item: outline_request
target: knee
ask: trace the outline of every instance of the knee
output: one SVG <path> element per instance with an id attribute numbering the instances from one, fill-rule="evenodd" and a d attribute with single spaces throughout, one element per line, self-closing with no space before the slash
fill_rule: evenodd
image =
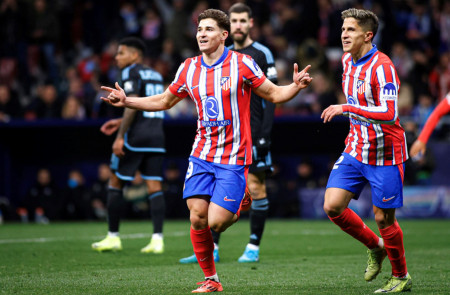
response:
<path id="1" fill-rule="evenodd" d="M 205 228 L 206 227 L 208 222 L 206 214 L 202 214 L 199 212 L 191 210 L 190 217 L 191 226 L 196 230 Z"/>
<path id="2" fill-rule="evenodd" d="M 210 224 L 209 223 L 210 228 L 216 232 L 219 233 L 224 232 L 228 227 L 225 223 L 221 223 L 215 222 Z"/>
<path id="3" fill-rule="evenodd" d="M 323 207 L 324 212 L 330 217 L 335 217 L 340 215 L 345 209 L 346 208 L 336 203 L 334 203 L 326 199 L 325 199 Z"/>

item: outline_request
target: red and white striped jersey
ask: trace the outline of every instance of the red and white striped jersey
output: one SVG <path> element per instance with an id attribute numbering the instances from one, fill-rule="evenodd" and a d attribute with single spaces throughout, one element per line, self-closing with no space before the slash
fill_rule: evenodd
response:
<path id="1" fill-rule="evenodd" d="M 344 53 L 342 60 L 343 68 L 342 87 L 348 103 L 343 105 L 344 115 L 350 117 L 350 130 L 346 140 L 346 146 L 344 151 L 363 163 L 380 166 L 401 164 L 408 159 L 405 131 L 399 123 L 398 112 L 398 95 L 400 87 L 400 82 L 392 62 L 386 55 L 378 51 L 375 44 L 372 49 L 363 57 L 354 64 L 350 53 Z"/>
<path id="2" fill-rule="evenodd" d="M 252 161 L 252 145 L 250 121 L 250 101 L 251 89 L 259 86 L 265 81 L 266 77 L 254 60 L 249 56 L 225 48 L 224 52 L 220 59 L 212 66 L 205 65 L 201 56 L 186 59 L 179 67 L 176 76 L 169 89 L 173 94 L 179 97 L 185 97 L 189 95 L 196 105 L 198 116 L 197 131 L 191 155 L 200 159 L 215 163 L 241 165 L 250 165 Z"/>

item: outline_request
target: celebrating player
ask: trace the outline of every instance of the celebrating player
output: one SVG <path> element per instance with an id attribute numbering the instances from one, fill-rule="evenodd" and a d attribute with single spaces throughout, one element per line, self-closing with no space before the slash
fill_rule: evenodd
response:
<path id="1" fill-rule="evenodd" d="M 410 151 L 410 156 L 414 159 L 420 159 L 424 155 L 426 151 L 426 147 L 428 140 L 441 117 L 450 112 L 450 91 L 446 96 L 438 105 L 433 111 L 427 120 L 419 136 L 416 141 L 412 145 Z"/>
<path id="2" fill-rule="evenodd" d="M 312 80 L 308 72 L 310 65 L 298 73 L 298 65 L 294 63 L 293 83 L 285 86 L 278 86 L 269 81 L 256 63 L 251 57 L 229 50 L 224 46 L 230 30 L 230 22 L 228 16 L 220 10 L 209 9 L 199 14 L 196 39 L 202 55 L 185 60 L 180 66 L 173 82 L 164 93 L 147 97 L 126 97 L 125 93 L 116 82 L 116 88 L 101 87 L 110 92 L 107 98 L 101 98 L 117 107 L 125 107 L 149 111 L 159 111 L 171 108 L 182 99 L 188 96 L 195 102 L 198 114 L 197 132 L 190 157 L 185 180 L 184 198 L 190 211 L 190 219 L 191 225 L 190 234 L 194 252 L 206 278 L 193 293 L 215 292 L 224 290 L 216 272 L 213 256 L 214 245 L 210 229 L 221 233 L 238 220 L 245 189 L 248 167 L 252 162 L 252 146 L 250 124 L 250 97 L 252 90 L 258 95 L 274 103 L 280 103 L 292 99 L 301 90 L 309 85 Z"/>
<path id="3" fill-rule="evenodd" d="M 397 104 L 400 83 L 395 69 L 390 59 L 378 50 L 372 42 L 378 28 L 378 17 L 371 11 L 351 8 L 342 12 L 343 23 L 341 37 L 344 53 L 342 60 L 343 67 L 342 86 L 348 104 L 328 106 L 321 115 L 325 123 L 331 121 L 337 114 L 350 117 L 350 131 L 347 137 L 345 150 L 334 166 L 329 178 L 325 194 L 324 209 L 330 219 L 344 231 L 368 247 L 368 264 L 364 276 L 366 281 L 373 281 L 380 271 L 383 260 L 387 254 L 392 266 L 392 275 L 383 287 L 374 292 L 379 293 L 399 292 L 410 290 L 412 285 L 411 277 L 407 271 L 402 231 L 395 217 L 395 209 L 403 206 L 403 187 L 404 163 L 408 158 L 405 133 L 399 122 Z M 350 200 L 358 198 L 363 188 L 369 182 L 371 186 L 372 192 L 373 212 L 382 238 L 378 237 L 370 228 L 366 226 L 358 215 L 348 207 Z"/>
<path id="4" fill-rule="evenodd" d="M 162 190 L 162 170 L 163 156 L 165 152 L 163 122 L 164 112 L 148 112 L 125 109 L 123 118 L 110 120 L 102 125 L 101 131 L 107 135 L 112 134 L 119 129 L 112 148 L 111 168 L 114 172 L 111 176 L 109 183 L 107 204 L 108 218 L 108 233 L 105 239 L 92 244 L 92 248 L 98 251 L 121 250 L 122 246 L 119 234 L 120 217 L 123 199 L 123 188 L 125 183 L 134 179 L 136 171 L 139 170 L 147 186 L 148 196 L 153 224 L 153 233 L 150 243 L 145 247 L 141 249 L 141 253 L 150 253 L 161 254 L 164 250 L 163 235 L 162 231 L 165 211 L 165 202 Z M 136 37 L 129 37 L 120 41 L 116 58 L 118 66 L 121 70 L 121 82 L 128 96 L 150 95 L 159 94 L 164 91 L 162 75 L 152 69 L 142 64 L 145 50 L 145 43 Z"/>
<path id="5" fill-rule="evenodd" d="M 238 260 L 240 262 L 259 262 L 259 247 L 264 229 L 269 207 L 269 203 L 266 192 L 265 179 L 267 173 L 271 171 L 272 165 L 270 150 L 270 136 L 272 128 L 275 106 L 273 103 L 264 100 L 252 92 L 250 106 L 251 114 L 250 121 L 253 146 L 253 162 L 249 168 L 249 172 L 247 182 L 253 201 L 251 205 L 250 218 L 250 240 L 246 247 L 244 252 Z M 268 48 L 261 44 L 252 40 L 249 34 L 253 25 L 253 21 L 251 8 L 242 3 L 235 3 L 229 10 L 231 29 L 230 34 L 233 40 L 233 45 L 228 48 L 251 56 L 262 70 L 268 79 L 274 83 L 277 83 L 277 74 L 272 53 Z M 219 255 L 218 246 L 220 237 L 220 233 L 212 232 L 214 243 L 214 258 L 216 262 L 219 261 Z M 196 263 L 198 258 L 194 255 L 180 259 L 180 263 Z"/>

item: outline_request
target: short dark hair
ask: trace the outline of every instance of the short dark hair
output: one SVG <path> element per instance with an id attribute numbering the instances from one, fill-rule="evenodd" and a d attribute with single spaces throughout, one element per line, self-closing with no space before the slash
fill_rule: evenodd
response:
<path id="1" fill-rule="evenodd" d="M 357 21 L 358 25 L 362 27 L 365 31 L 370 31 L 374 34 L 373 35 L 372 41 L 375 36 L 377 32 L 379 24 L 377 15 L 376 14 L 369 10 L 358 9 L 354 8 L 351 8 L 344 11 L 342 11 L 341 16 L 344 21 L 347 18 L 355 18 Z"/>
<path id="2" fill-rule="evenodd" d="M 229 15 L 232 13 L 244 13 L 244 12 L 248 14 L 249 18 L 252 18 L 252 12 L 251 8 L 247 5 L 243 3 L 236 3 L 230 7 L 229 11 Z"/>
<path id="3" fill-rule="evenodd" d="M 214 9 L 208 9 L 204 11 L 198 16 L 197 20 L 199 24 L 201 20 L 209 18 L 214 19 L 217 23 L 220 28 L 229 32 L 230 30 L 230 22 L 229 18 L 226 13 L 220 10 Z"/>
<path id="4" fill-rule="evenodd" d="M 122 45 L 133 48 L 139 51 L 141 56 L 144 56 L 146 53 L 146 46 L 144 42 L 139 38 L 135 37 L 125 37 L 119 41 L 119 45 Z"/>

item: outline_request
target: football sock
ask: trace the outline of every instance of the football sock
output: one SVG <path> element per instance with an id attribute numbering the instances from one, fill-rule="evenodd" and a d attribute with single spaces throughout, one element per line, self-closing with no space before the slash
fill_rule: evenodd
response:
<path id="1" fill-rule="evenodd" d="M 150 201 L 150 209 L 152 218 L 153 226 L 153 232 L 156 233 L 162 233 L 165 213 L 165 201 L 164 196 L 162 191 L 158 191 L 149 195 L 148 197 Z"/>
<path id="2" fill-rule="evenodd" d="M 407 270 L 403 240 L 403 233 L 397 221 L 392 225 L 383 229 L 379 229 L 379 230 L 384 241 L 384 245 L 389 259 L 392 267 L 392 274 L 396 277 L 403 277 L 407 274 Z"/>
<path id="3" fill-rule="evenodd" d="M 200 230 L 194 230 L 191 226 L 190 233 L 191 241 L 193 246 L 194 252 L 197 258 L 199 264 L 203 271 L 206 278 L 216 275 L 215 265 L 213 256 L 214 244 L 211 233 L 210 227 L 209 226 L 204 229 Z"/>
<path id="4" fill-rule="evenodd" d="M 209 279 L 215 281 L 215 282 L 219 282 L 219 279 L 217 274 L 215 274 L 212 276 L 205 277 L 205 279 Z"/>
<path id="5" fill-rule="evenodd" d="M 212 228 L 211 231 L 212 235 L 214 243 L 215 244 L 219 245 L 217 244 L 219 244 L 220 234 L 221 233 L 215 232 Z"/>
<path id="6" fill-rule="evenodd" d="M 109 232 L 119 232 L 119 226 L 121 214 L 123 198 L 123 194 L 121 189 L 118 189 L 110 187 L 108 189 L 107 209 L 108 213 L 108 228 Z"/>
<path id="7" fill-rule="evenodd" d="M 362 243 L 367 247 L 371 249 L 378 247 L 379 238 L 370 228 L 366 226 L 362 220 L 355 212 L 348 208 L 346 208 L 340 216 L 332 217 L 328 216 L 330 220 L 340 227 L 343 231 L 347 233 Z"/>
<path id="8" fill-rule="evenodd" d="M 251 229 L 250 242 L 248 243 L 259 246 L 261 240 L 265 225 L 265 223 L 268 213 L 269 206 L 269 202 L 267 198 L 262 198 L 264 199 L 253 200 L 251 207 L 250 216 L 250 231 Z"/>

